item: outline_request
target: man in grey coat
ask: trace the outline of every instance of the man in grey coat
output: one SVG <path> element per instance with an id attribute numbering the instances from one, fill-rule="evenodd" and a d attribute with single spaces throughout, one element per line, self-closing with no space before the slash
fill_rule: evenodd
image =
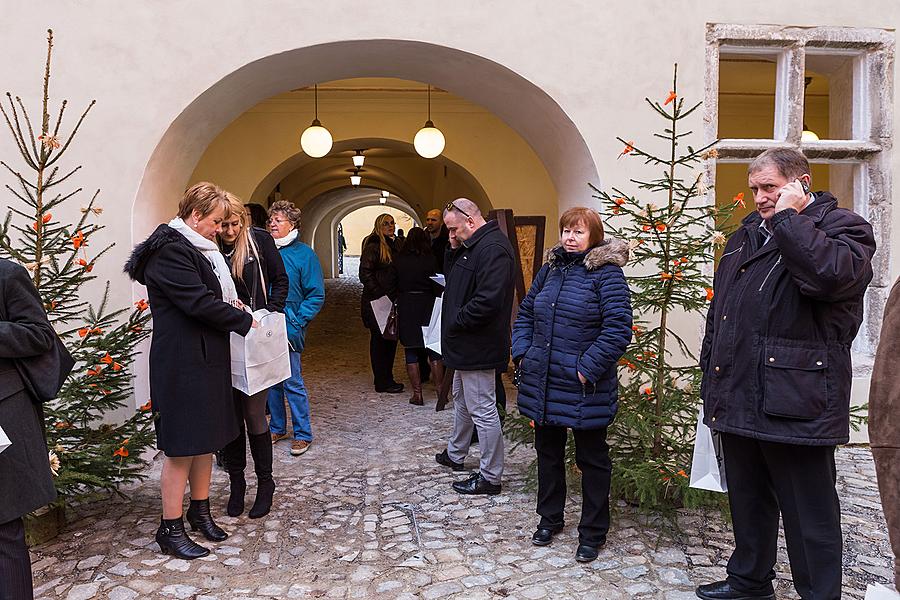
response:
<path id="1" fill-rule="evenodd" d="M 0 425 L 12 443 L 0 455 L 0 600 L 29 600 L 33 597 L 30 559 L 24 536 L 22 516 L 53 501 L 56 497 L 44 434 L 41 408 L 26 390 L 26 385 L 14 361 L 48 353 L 53 349 L 56 335 L 42 306 L 40 298 L 25 269 L 5 259 L 0 259 Z"/>

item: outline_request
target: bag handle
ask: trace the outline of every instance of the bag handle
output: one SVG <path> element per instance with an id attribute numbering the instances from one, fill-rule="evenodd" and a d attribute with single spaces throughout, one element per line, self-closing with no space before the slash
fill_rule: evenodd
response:
<path id="1" fill-rule="evenodd" d="M 258 269 L 265 303 L 268 304 L 266 288 L 267 286 L 261 265 L 261 262 L 257 246 L 253 237 L 252 227 L 248 233 L 248 239 L 252 254 L 253 254 L 256 259 Z M 252 292 L 251 293 L 251 300 L 253 299 Z M 255 307 L 252 307 L 255 311 Z"/>

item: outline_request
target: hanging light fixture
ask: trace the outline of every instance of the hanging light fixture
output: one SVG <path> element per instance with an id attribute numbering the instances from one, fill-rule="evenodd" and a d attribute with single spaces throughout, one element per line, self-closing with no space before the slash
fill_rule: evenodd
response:
<path id="1" fill-rule="evenodd" d="M 332 136 L 328 130 L 322 126 L 317 117 L 317 84 L 314 87 L 315 117 L 310 126 L 303 131 L 300 142 L 301 147 L 306 154 L 314 158 L 320 158 L 326 155 L 331 149 L 333 142 Z"/>
<path id="2" fill-rule="evenodd" d="M 382 190 L 381 192 L 381 196 L 385 198 L 388 198 L 390 194 L 389 191 L 385 190 Z"/>
<path id="3" fill-rule="evenodd" d="M 430 99 L 430 85 L 428 85 L 428 116 L 424 125 L 416 134 L 414 138 L 414 146 L 418 154 L 423 157 L 428 159 L 437 157 L 443 151 L 445 144 L 445 140 L 444 136 L 440 130 L 436 128 L 431 120 L 430 113 L 431 102 Z"/>
<path id="4" fill-rule="evenodd" d="M 805 121 L 806 107 L 806 91 L 812 81 L 812 77 L 805 77 L 804 98 L 804 111 L 803 130 L 801 134 L 801 143 L 819 141 L 819 136 L 813 131 L 808 128 Z"/>
<path id="5" fill-rule="evenodd" d="M 364 166 L 365 157 L 362 150 L 356 150 L 354 155 L 352 159 L 354 166 L 358 168 Z"/>
<path id="6" fill-rule="evenodd" d="M 386 204 L 387 198 L 386 196 L 382 195 L 379 199 L 379 203 L 383 205 Z"/>
<path id="7" fill-rule="evenodd" d="M 354 169 L 353 173 L 350 177 L 350 181 L 353 186 L 359 186 L 361 183 L 361 176 L 359 175 L 360 169 Z"/>

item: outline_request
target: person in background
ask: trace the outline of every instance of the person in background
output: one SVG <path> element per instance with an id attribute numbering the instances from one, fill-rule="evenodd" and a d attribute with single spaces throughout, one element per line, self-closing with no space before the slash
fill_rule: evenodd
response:
<path id="1" fill-rule="evenodd" d="M 44 355 L 52 351 L 56 334 L 48 320 L 40 298 L 25 268 L 5 259 L 0 259 L 0 344 L 0 426 L 12 444 L 0 453 L 0 600 L 30 600 L 34 597 L 30 557 L 25 538 L 24 516 L 56 499 L 44 431 L 43 414 L 38 399 L 32 397 L 14 361 Z"/>
<path id="2" fill-rule="evenodd" d="M 301 354 L 305 345 L 306 328 L 321 309 L 325 300 L 324 280 L 320 263 L 314 251 L 299 239 L 301 212 L 292 202 L 282 200 L 272 204 L 269 213 L 269 228 L 284 264 L 289 283 L 285 309 L 291 368 L 291 378 L 272 387 L 269 392 L 268 401 L 272 445 L 291 436 L 286 431 L 285 398 L 290 409 L 293 428 L 293 436 L 290 454 L 300 456 L 308 450 L 313 440 L 311 425 L 308 393 L 302 375 Z"/>
<path id="3" fill-rule="evenodd" d="M 453 383 L 454 415 L 453 432 L 445 450 L 435 456 L 436 462 L 461 472 L 472 440 L 473 428 L 478 431 L 481 454 L 480 469 L 467 479 L 453 483 L 453 489 L 462 494 L 500 494 L 503 468 L 503 442 L 496 402 L 496 370 L 509 362 L 510 334 L 509 326 L 514 292 L 514 256 L 512 246 L 495 221 L 486 222 L 476 204 L 463 197 L 448 203 L 443 216 L 453 248 L 452 261 L 446 265 L 446 286 L 443 297 L 441 329 L 441 348 L 445 364 L 455 370 Z"/>
<path id="4" fill-rule="evenodd" d="M 434 305 L 435 297 L 442 293 L 443 288 L 429 278 L 436 274 L 436 263 L 427 234 L 422 228 L 412 227 L 403 246 L 394 258 L 394 264 L 397 274 L 397 287 L 398 291 L 397 310 L 399 329 L 399 340 L 404 346 L 406 367 L 413 393 L 409 403 L 423 406 L 420 360 L 427 359 L 430 365 L 438 395 L 436 411 L 442 411 L 447 405 L 446 391 L 443 387 L 443 365 L 441 355 L 425 347 L 422 328 L 429 324 Z"/>
<path id="5" fill-rule="evenodd" d="M 632 314 L 629 288 L 622 269 L 628 259 L 628 245 L 620 240 L 606 240 L 598 212 L 583 206 L 565 210 L 559 221 L 560 241 L 549 253 L 548 261 L 538 272 L 518 312 L 512 335 L 512 356 L 519 371 L 518 402 L 520 413 L 534 421 L 534 447 L 537 454 L 538 475 L 537 512 L 541 518 L 531 542 L 539 547 L 551 544 L 553 536 L 562 530 L 567 486 L 565 455 L 568 429 L 573 429 L 577 465 L 582 475 L 582 507 L 576 561 L 589 562 L 597 558 L 600 547 L 604 546 L 610 523 L 609 497 L 611 474 L 607 428 L 616 415 L 618 388 L 617 365 L 632 337 Z"/>
<path id="6" fill-rule="evenodd" d="M 443 221 L 440 209 L 432 209 L 426 214 L 425 223 L 425 229 L 428 234 L 433 256 L 434 256 L 437 262 L 437 273 L 444 273 L 445 254 L 449 248 L 449 234 L 446 226 Z"/>
<path id="7" fill-rule="evenodd" d="M 182 516 L 185 485 L 190 482 L 191 501 L 186 517 L 193 530 L 199 530 L 209 541 L 221 541 L 229 537 L 211 517 L 209 495 L 213 452 L 224 447 L 237 436 L 239 429 L 234 409 L 230 365 L 230 332 L 246 335 L 256 323 L 250 313 L 243 310 L 228 265 L 215 240 L 231 210 L 228 192 L 211 183 L 201 181 L 188 189 L 179 204 L 177 217 L 156 229 L 146 240 L 135 247 L 125 267 L 126 274 L 146 287 L 153 316 L 153 329 L 149 354 L 152 407 L 158 447 L 165 455 L 161 473 L 162 517 L 155 538 L 163 553 L 187 560 L 209 555 L 209 550 L 193 541 L 185 532 Z"/>
<path id="8" fill-rule="evenodd" d="M 393 366 L 396 354 L 397 340 L 385 339 L 371 306 L 371 301 L 387 295 L 394 302 L 397 298 L 397 272 L 393 265 L 398 246 L 395 236 L 395 222 L 393 216 L 385 212 L 377 217 L 374 224 L 373 232 L 364 239 L 360 261 L 359 278 L 363 286 L 361 301 L 361 314 L 363 323 L 370 331 L 370 358 L 373 375 L 375 391 L 381 393 L 402 393 L 404 389 L 403 385 L 395 381 L 393 374 Z"/>
<path id="9" fill-rule="evenodd" d="M 267 221 L 268 217 L 266 209 L 261 205 L 254 203 L 248 203 L 244 205 L 248 222 L 254 227 L 265 230 L 267 227 Z"/>
<path id="10" fill-rule="evenodd" d="M 900 279 L 894 285 L 885 306 L 879 343 L 873 368 L 869 398 L 869 415 L 868 424 L 871 450 L 874 458 L 883 511 L 887 524 L 894 557 L 894 581 L 896 590 L 900 592 L 900 372 L 897 367 L 900 362 Z"/>
<path id="11" fill-rule="evenodd" d="M 220 248 L 229 264 L 239 298 L 252 312 L 263 308 L 271 312 L 283 312 L 288 291 L 288 279 L 283 262 L 271 235 L 266 231 L 250 225 L 239 199 L 229 195 L 231 214 L 223 223 L 218 239 Z M 271 508 L 275 484 L 272 474 L 273 458 L 266 412 L 267 388 L 251 396 L 233 388 L 235 407 L 240 425 L 240 434 L 222 450 L 224 467 L 230 478 L 230 493 L 226 513 L 234 518 L 244 512 L 246 453 L 248 439 L 257 479 L 257 491 L 254 503 L 249 513 L 249 518 L 259 518 L 268 514 Z"/>

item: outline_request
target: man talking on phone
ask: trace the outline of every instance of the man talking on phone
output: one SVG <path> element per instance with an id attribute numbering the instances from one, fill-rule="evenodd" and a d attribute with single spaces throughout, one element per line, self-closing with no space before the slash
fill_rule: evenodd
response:
<path id="1" fill-rule="evenodd" d="M 810 167 L 802 153 L 791 149 L 769 149 L 749 164 L 748 180 L 756 208 L 729 239 L 715 272 L 713 301 L 709 309 L 700 360 L 705 423 L 721 436 L 736 546 L 727 565 L 727 579 L 698 587 L 696 596 L 706 599 L 773 599 L 779 514 L 782 518 L 794 587 L 803 599 L 840 600 L 842 584 L 842 538 L 839 502 L 835 487 L 835 446 L 849 441 L 849 404 L 852 376 L 850 348 L 863 318 L 863 295 L 872 277 L 871 259 L 876 249 L 871 225 L 856 213 L 839 207 L 837 199 L 828 192 L 810 192 Z"/>

